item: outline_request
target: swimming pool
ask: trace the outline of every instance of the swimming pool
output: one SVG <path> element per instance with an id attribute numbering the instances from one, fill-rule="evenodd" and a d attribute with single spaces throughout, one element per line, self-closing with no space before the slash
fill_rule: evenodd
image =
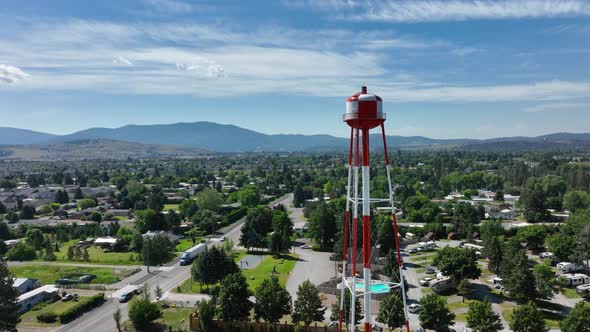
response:
<path id="1" fill-rule="evenodd" d="M 388 293 L 390 290 L 390 286 L 386 284 L 378 283 L 370 285 L 371 293 L 375 294 L 379 294 Z M 355 288 L 359 291 L 364 291 L 364 283 L 360 282 L 361 283 L 355 283 Z"/>

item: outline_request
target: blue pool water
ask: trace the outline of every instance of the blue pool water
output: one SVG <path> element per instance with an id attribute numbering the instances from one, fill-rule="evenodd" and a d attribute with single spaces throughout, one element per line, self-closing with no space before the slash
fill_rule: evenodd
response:
<path id="1" fill-rule="evenodd" d="M 390 289 L 390 287 L 386 284 L 371 284 L 370 289 L 371 287 L 371 293 L 379 294 L 388 293 Z M 364 290 L 364 283 L 355 283 L 355 288 L 358 290 Z"/>

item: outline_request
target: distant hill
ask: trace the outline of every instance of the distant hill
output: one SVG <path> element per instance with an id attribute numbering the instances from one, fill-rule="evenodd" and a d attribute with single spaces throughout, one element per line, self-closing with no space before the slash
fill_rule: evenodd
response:
<path id="1" fill-rule="evenodd" d="M 348 139 L 326 135 L 270 135 L 235 126 L 208 122 L 185 123 L 149 125 L 129 125 L 118 128 L 92 128 L 65 135 L 54 135 L 13 128 L 0 128 L 0 145 L 27 145 L 50 146 L 71 146 L 71 142 L 90 140 L 102 140 L 103 149 L 112 142 L 128 142 L 162 146 L 167 146 L 167 153 L 171 153 L 172 146 L 183 154 L 182 147 L 202 149 L 214 152 L 249 152 L 253 151 L 292 152 L 344 151 L 348 149 Z M 478 150 L 485 151 L 556 150 L 572 150 L 577 149 L 590 150 L 590 133 L 556 133 L 535 137 L 502 137 L 483 140 L 473 139 L 436 139 L 419 136 L 387 136 L 387 143 L 391 150 L 456 149 L 474 151 Z M 371 135 L 371 147 L 381 149 L 382 139 L 380 135 Z"/>
<path id="2" fill-rule="evenodd" d="M 0 146 L 0 160 L 32 160 L 37 161 L 60 160 L 121 160 L 129 158 L 141 159 L 152 158 L 191 158 L 204 155 L 210 152 L 197 148 L 147 144 L 101 139 L 85 139 L 61 143 L 57 143 L 42 145 L 12 145 Z"/>
<path id="3" fill-rule="evenodd" d="M 7 127 L 0 127 L 0 144 L 6 145 L 21 144 L 36 144 L 40 143 L 45 142 L 55 137 L 56 135 L 33 131 L 24 129 L 20 129 Z"/>

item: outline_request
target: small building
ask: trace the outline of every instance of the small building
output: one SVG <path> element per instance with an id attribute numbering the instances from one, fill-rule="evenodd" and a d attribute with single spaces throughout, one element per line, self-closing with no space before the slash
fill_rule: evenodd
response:
<path id="1" fill-rule="evenodd" d="M 112 237 L 99 237 L 94 240 L 94 245 L 100 247 L 104 249 L 106 248 L 109 249 L 113 247 L 116 244 L 117 240 L 116 238 Z"/>
<path id="2" fill-rule="evenodd" d="M 409 241 L 415 241 L 417 240 L 417 236 L 413 233 L 407 232 L 409 233 L 406 233 L 404 238 Z"/>
<path id="3" fill-rule="evenodd" d="M 18 294 L 23 294 L 33 290 L 34 289 L 38 287 L 39 287 L 39 280 L 35 279 L 23 278 L 16 278 L 13 283 L 13 288 L 14 288 L 20 293 Z"/>
<path id="4" fill-rule="evenodd" d="M 19 296 L 18 301 L 20 308 L 21 313 L 25 312 L 29 310 L 38 303 L 50 300 L 57 298 L 59 293 L 59 289 L 54 285 L 45 285 L 23 294 Z"/>

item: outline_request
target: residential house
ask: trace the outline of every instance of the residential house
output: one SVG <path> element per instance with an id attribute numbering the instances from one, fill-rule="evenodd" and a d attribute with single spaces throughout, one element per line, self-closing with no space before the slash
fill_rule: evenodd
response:
<path id="1" fill-rule="evenodd" d="M 23 294 L 19 296 L 18 301 L 20 308 L 21 313 L 25 312 L 29 310 L 38 303 L 55 299 L 59 296 L 59 289 L 54 285 L 45 285 Z"/>

